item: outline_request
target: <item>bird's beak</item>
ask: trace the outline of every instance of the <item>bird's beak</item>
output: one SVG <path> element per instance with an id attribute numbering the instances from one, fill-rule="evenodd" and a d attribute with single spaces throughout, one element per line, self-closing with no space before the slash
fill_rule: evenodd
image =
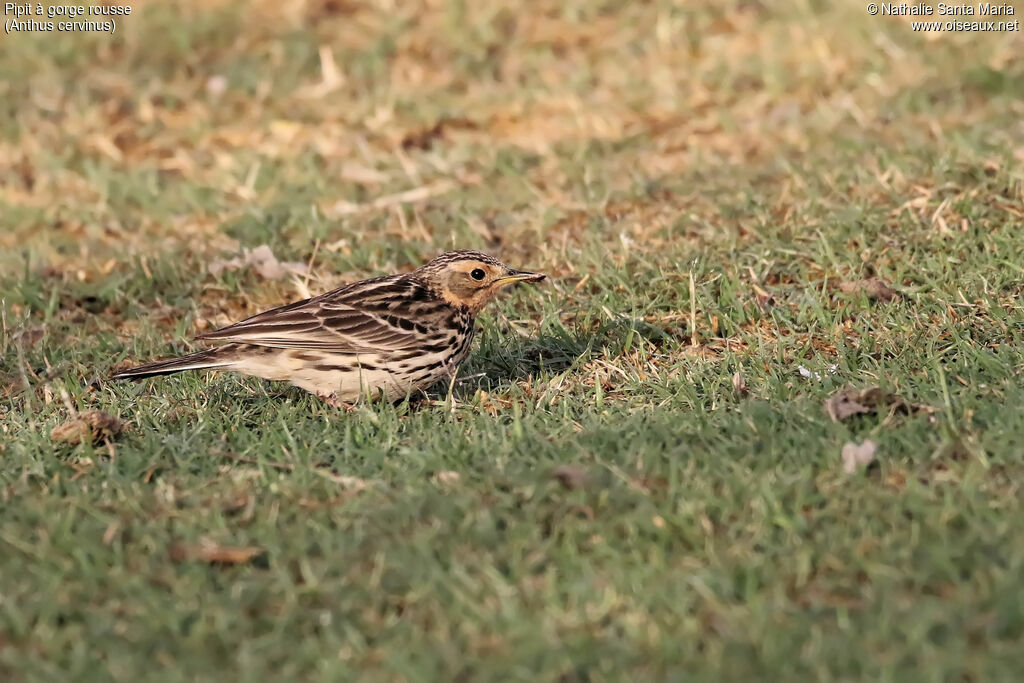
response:
<path id="1" fill-rule="evenodd" d="M 495 280 L 495 285 L 504 286 L 518 282 L 538 282 L 546 278 L 545 274 L 510 269 L 508 274 Z"/>

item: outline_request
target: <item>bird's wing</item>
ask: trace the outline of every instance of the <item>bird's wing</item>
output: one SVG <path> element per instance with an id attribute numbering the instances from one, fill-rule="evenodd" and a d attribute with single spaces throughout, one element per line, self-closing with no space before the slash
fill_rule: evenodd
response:
<path id="1" fill-rule="evenodd" d="M 428 330 L 415 319 L 416 308 L 411 303 L 426 296 L 420 284 L 395 276 L 358 283 L 309 299 L 266 311 L 221 329 L 201 335 L 197 339 L 236 342 L 269 347 L 317 350 L 335 353 L 363 353 L 411 350 L 420 344 Z"/>

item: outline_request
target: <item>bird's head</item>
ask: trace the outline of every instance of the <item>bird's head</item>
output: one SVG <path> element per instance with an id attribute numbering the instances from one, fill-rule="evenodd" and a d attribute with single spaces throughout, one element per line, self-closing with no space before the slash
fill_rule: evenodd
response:
<path id="1" fill-rule="evenodd" d="M 464 250 L 443 253 L 420 268 L 417 273 L 428 285 L 451 305 L 468 309 L 473 313 L 478 313 L 503 287 L 520 282 L 538 282 L 547 277 L 543 274 L 512 269 L 496 259 L 481 252 Z"/>

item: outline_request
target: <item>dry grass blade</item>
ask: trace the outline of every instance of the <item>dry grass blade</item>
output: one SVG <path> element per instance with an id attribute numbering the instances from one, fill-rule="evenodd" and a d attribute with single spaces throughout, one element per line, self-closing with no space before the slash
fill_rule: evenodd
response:
<path id="1" fill-rule="evenodd" d="M 383 209 L 396 205 L 419 202 L 437 196 L 445 194 L 459 187 L 459 183 L 453 180 L 446 179 L 398 193 L 383 196 L 369 202 L 361 204 L 340 200 L 329 206 L 324 208 L 324 214 L 329 218 L 337 218 L 342 216 L 356 214 L 367 211 Z"/>
<path id="2" fill-rule="evenodd" d="M 361 478 L 347 475 L 340 475 L 323 468 L 317 468 L 313 470 L 316 475 L 350 490 L 357 491 L 365 490 L 371 486 L 371 482 Z"/>
<path id="3" fill-rule="evenodd" d="M 209 540 L 203 540 L 196 544 L 191 544 L 180 542 L 173 543 L 169 549 L 170 560 L 177 563 L 190 562 L 202 562 L 220 565 L 230 565 L 245 564 L 266 553 L 260 546 L 238 546 L 222 545 Z"/>

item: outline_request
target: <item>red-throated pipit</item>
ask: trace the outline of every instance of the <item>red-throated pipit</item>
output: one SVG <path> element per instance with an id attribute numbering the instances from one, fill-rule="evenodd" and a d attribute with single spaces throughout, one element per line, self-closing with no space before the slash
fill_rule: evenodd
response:
<path id="1" fill-rule="evenodd" d="M 546 275 L 516 270 L 485 254 L 474 251 L 455 251 L 442 254 L 413 272 L 376 278 L 350 284 L 318 296 L 266 311 L 224 328 L 198 336 L 200 340 L 221 341 L 227 344 L 174 359 L 158 361 L 116 373 L 113 379 L 142 378 L 197 369 L 227 370 L 271 380 L 286 381 L 313 393 L 333 405 L 352 402 L 367 394 L 395 400 L 427 387 L 446 376 L 451 377 L 468 354 L 474 334 L 474 318 L 503 287 L 519 282 L 538 282 Z"/>

